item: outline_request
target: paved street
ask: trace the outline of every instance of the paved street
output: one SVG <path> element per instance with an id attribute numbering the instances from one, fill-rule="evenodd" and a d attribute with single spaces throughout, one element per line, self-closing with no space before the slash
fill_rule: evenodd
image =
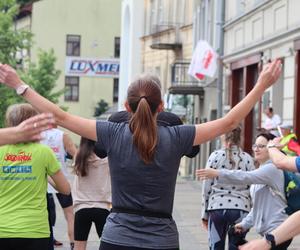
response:
<path id="1" fill-rule="evenodd" d="M 177 223 L 180 234 L 180 242 L 181 250 L 198 250 L 207 249 L 207 236 L 206 231 L 203 230 L 200 225 L 200 206 L 201 208 L 200 199 L 201 187 L 200 182 L 190 181 L 180 179 L 177 183 L 174 208 L 174 217 Z M 66 250 L 69 249 L 67 237 L 66 224 L 63 218 L 63 214 L 61 209 L 58 204 L 57 209 L 57 225 L 55 228 L 55 235 L 57 239 L 63 241 L 64 246 L 56 249 Z M 90 235 L 87 250 L 97 250 L 99 245 L 99 241 L 96 233 L 93 227 Z M 289 249 L 292 250 L 300 250 L 300 236 L 294 239 L 293 243 Z M 253 230 L 248 234 L 247 238 L 251 239 L 258 237 Z"/>

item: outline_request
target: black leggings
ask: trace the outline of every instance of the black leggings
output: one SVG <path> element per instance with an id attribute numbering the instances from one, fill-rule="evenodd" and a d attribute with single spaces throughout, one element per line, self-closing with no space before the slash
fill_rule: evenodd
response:
<path id="1" fill-rule="evenodd" d="M 101 241 L 100 247 L 99 250 L 152 250 L 151 248 L 143 248 L 135 247 L 131 247 L 116 245 L 108 243 Z M 173 248 L 171 249 L 163 249 L 166 250 L 179 250 L 179 248 Z M 153 249 L 153 250 L 157 250 L 158 249 Z"/>
<path id="2" fill-rule="evenodd" d="M 102 234 L 103 228 L 105 224 L 107 216 L 109 215 L 109 211 L 107 209 L 95 208 L 83 208 L 85 209 L 81 209 L 75 213 L 74 224 L 74 239 L 77 241 L 87 241 L 91 226 L 93 222 L 94 222 L 97 233 L 99 237 L 100 238 Z"/>
<path id="3" fill-rule="evenodd" d="M 0 238 L 0 250 L 48 250 L 49 242 L 49 238 Z"/>

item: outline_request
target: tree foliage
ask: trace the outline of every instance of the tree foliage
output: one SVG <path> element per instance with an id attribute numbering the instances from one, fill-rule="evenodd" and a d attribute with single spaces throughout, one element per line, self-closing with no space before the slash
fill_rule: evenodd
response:
<path id="1" fill-rule="evenodd" d="M 27 31 L 18 31 L 13 27 L 14 19 L 18 12 L 18 7 L 14 0 L 1 0 L 0 3 L 0 63 L 5 64 L 9 64 L 16 68 L 17 63 L 16 56 L 16 52 L 24 50 L 28 50 L 31 44 L 31 39 L 32 35 Z M 4 123 L 4 117 L 7 107 L 12 104 L 18 101 L 18 100 L 13 90 L 11 90 L 1 85 L 0 86 L 0 107 L 1 105 L 0 114 L 0 127 L 3 127 Z"/>
<path id="2" fill-rule="evenodd" d="M 40 94 L 52 102 L 56 103 L 60 100 L 58 98 L 64 93 L 64 89 L 59 90 L 55 92 L 52 92 L 56 85 L 56 82 L 58 79 L 61 72 L 55 68 L 56 58 L 52 49 L 48 52 L 40 50 L 38 56 L 38 64 L 30 63 L 26 71 L 22 73 L 21 77 L 25 82 L 30 83 L 31 87 L 33 88 Z"/>
<path id="3" fill-rule="evenodd" d="M 102 99 L 97 103 L 97 106 L 95 107 L 94 116 L 95 117 L 99 116 L 107 111 L 109 107 L 108 103 Z"/>
<path id="4" fill-rule="evenodd" d="M 54 102 L 58 102 L 58 98 L 63 92 L 63 90 L 58 91 L 53 93 L 52 90 L 55 86 L 55 83 L 60 73 L 55 68 L 55 62 L 56 60 L 53 51 L 47 52 L 40 51 L 37 65 L 29 63 L 28 70 L 26 70 L 18 64 L 20 60 L 17 55 L 25 51 L 29 51 L 32 45 L 32 35 L 30 31 L 22 30 L 17 30 L 14 22 L 19 10 L 19 6 L 16 2 L 16 0 L 0 0 L 0 63 L 5 64 L 9 64 L 15 68 L 19 68 L 18 72 L 23 80 L 24 80 L 44 96 Z M 0 127 L 4 127 L 4 118 L 7 107 L 14 103 L 24 101 L 16 95 L 14 90 L 9 89 L 1 84 L 0 85 Z"/>

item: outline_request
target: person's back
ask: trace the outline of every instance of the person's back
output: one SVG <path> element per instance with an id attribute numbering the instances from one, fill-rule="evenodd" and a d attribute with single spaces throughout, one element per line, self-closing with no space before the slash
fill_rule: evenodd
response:
<path id="1" fill-rule="evenodd" d="M 251 208 L 250 185 L 246 184 L 239 184 L 225 183 L 217 179 L 205 180 L 202 189 L 202 213 L 201 217 L 203 226 L 208 230 L 209 236 L 209 245 L 211 249 L 225 249 L 225 244 L 226 236 L 228 233 L 228 247 L 230 250 L 238 248 L 236 246 L 243 244 L 247 232 L 240 234 L 230 234 L 230 227 L 247 216 Z M 224 139 L 223 148 L 215 151 L 210 155 L 206 164 L 206 168 L 210 168 L 220 170 L 224 169 L 235 170 L 250 171 L 254 169 L 254 164 L 251 156 L 239 147 L 241 139 L 241 128 L 237 127 L 236 129 L 225 134 L 222 138 Z"/>
<path id="2" fill-rule="evenodd" d="M 158 140 L 154 156 L 152 161 L 147 164 L 143 161 L 135 145 L 133 144 L 132 135 L 128 124 L 124 123 L 119 123 L 103 122 L 99 121 L 96 128 L 102 131 L 98 143 L 102 143 L 108 154 L 109 163 L 112 180 L 112 201 L 113 209 L 107 220 L 102 237 L 102 241 L 112 244 L 130 246 L 137 246 L 145 248 L 160 249 L 161 245 L 168 249 L 174 249 L 178 248 L 178 232 L 174 221 L 171 216 L 172 212 L 174 195 L 177 173 L 181 157 L 186 153 L 191 151 L 195 134 L 195 126 L 179 126 L 169 127 L 157 126 Z M 143 236 L 147 234 L 147 239 Z M 132 238 L 136 239 L 133 243 Z"/>
<path id="3" fill-rule="evenodd" d="M 94 153 L 95 147 L 95 142 L 86 138 L 81 138 L 79 149 L 76 156 L 74 167 L 74 172 L 75 176 L 72 189 L 74 204 L 75 221 L 74 222 L 74 229 L 75 249 L 80 250 L 85 250 L 91 226 L 94 224 L 99 238 L 101 238 L 103 229 L 105 223 L 111 207 L 111 183 L 108 162 L 107 158 L 103 159 L 98 158 Z"/>
<path id="4" fill-rule="evenodd" d="M 55 156 L 50 148 L 44 145 L 37 143 L 20 143 L 13 145 L 8 145 L 0 147 L 0 235 L 0 244 L 1 248 L 6 249 L 17 250 L 21 249 L 28 250 L 45 250 L 51 247 L 47 208 L 46 192 L 47 188 L 47 176 L 50 176 L 59 191 L 66 193 L 70 193 L 70 187 L 60 170 L 60 166 Z M 6 113 L 6 123 L 7 127 L 16 126 L 26 119 L 37 114 L 30 104 L 19 104 L 10 106 Z"/>
<path id="5" fill-rule="evenodd" d="M 75 175 L 72 189 L 73 203 L 74 211 L 75 213 L 82 208 L 97 207 L 106 209 L 110 209 L 111 199 L 111 183 L 108 162 L 108 158 L 101 159 L 93 154 L 88 160 L 89 164 L 87 165 L 88 171 L 87 176 Z M 98 185 L 94 185 L 95 182 Z"/>
<path id="6" fill-rule="evenodd" d="M 37 143 L 30 143 L 24 144 L 20 144 L 3 146 L 0 149 L 0 164 L 1 168 L 0 175 L 1 186 L 0 203 L 0 238 L 12 237 L 15 238 L 45 238 L 49 237 L 49 228 L 46 205 L 47 175 L 53 175 L 59 168 L 54 155 L 48 147 Z"/>
<path id="7" fill-rule="evenodd" d="M 42 135 L 43 138 L 40 143 L 44 144 L 51 148 L 60 164 L 61 164 L 61 168 L 66 177 L 68 174 L 66 167 L 66 159 L 65 161 L 66 154 L 65 147 L 64 149 L 63 136 L 64 132 L 56 128 L 52 128 L 43 132 Z"/>

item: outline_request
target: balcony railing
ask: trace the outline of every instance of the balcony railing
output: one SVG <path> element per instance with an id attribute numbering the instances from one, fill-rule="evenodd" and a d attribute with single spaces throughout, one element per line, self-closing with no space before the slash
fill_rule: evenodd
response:
<path id="1" fill-rule="evenodd" d="M 199 81 L 196 80 L 190 76 L 188 74 L 189 63 L 187 62 L 176 62 L 172 65 L 171 74 L 171 87 L 169 88 L 169 92 L 173 94 L 186 94 L 203 95 L 204 92 L 203 87 L 203 83 Z"/>

